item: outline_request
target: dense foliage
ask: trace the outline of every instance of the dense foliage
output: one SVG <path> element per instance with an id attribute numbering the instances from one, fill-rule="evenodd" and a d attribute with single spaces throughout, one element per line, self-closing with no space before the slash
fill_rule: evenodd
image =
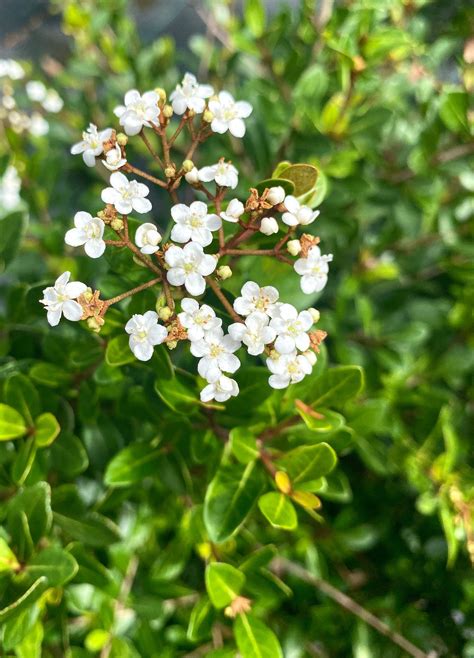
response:
<path id="1" fill-rule="evenodd" d="M 466 3 L 393 0 L 303 3 L 268 15 L 259 0 L 247 0 L 242 17 L 222 2 L 195 3 L 208 31 L 191 39 L 188 51 L 177 51 L 170 36 L 142 45 L 124 0 L 54 0 L 72 51 L 64 64 L 48 58 L 40 71 L 23 61 L 27 80 L 41 79 L 65 101 L 39 104 L 23 79 L 2 78 L 3 98 L 12 98 L 31 118 L 12 117 L 11 102 L 2 101 L 1 198 L 2 328 L 0 378 L 0 611 L 2 655 L 20 658 L 161 657 L 183 656 L 297 658 L 309 656 L 473 656 L 474 650 L 472 560 L 474 553 L 474 481 L 471 460 L 473 347 L 472 342 L 474 176 L 472 172 L 474 60 L 473 16 Z M 282 297 L 300 308 L 317 305 L 327 337 L 311 376 L 281 392 L 268 386 L 268 370 L 253 357 L 237 374 L 241 396 L 212 407 L 201 404 L 195 364 L 181 345 L 171 353 L 162 344 L 147 365 L 134 360 L 122 335 L 128 317 L 154 307 L 159 293 L 148 290 L 111 309 L 99 334 L 79 322 L 50 329 L 39 302 L 43 289 L 65 270 L 112 296 L 143 282 L 143 270 L 128 256 L 109 253 L 96 262 L 63 245 L 76 210 L 100 211 L 100 192 L 110 175 L 101 165 L 90 170 L 68 150 L 91 121 L 105 128 L 127 89 L 173 88 L 186 70 L 254 105 L 243 140 L 214 135 L 199 151 L 199 167 L 229 156 L 240 172 L 236 195 L 245 201 L 252 186 L 271 177 L 280 162 L 310 164 L 320 172 L 312 200 L 322 214 L 307 232 L 321 235 L 325 252 L 334 253 L 328 284 L 322 295 L 302 295 L 297 277 L 277 259 L 238 259 L 221 287 L 231 301 L 247 279 L 278 286 Z M 165 190 L 152 191 L 153 219 L 164 234 L 172 205 Z M 147 162 L 146 145 L 136 144 L 137 165 Z M 14 200 L 21 180 L 21 203 Z"/>

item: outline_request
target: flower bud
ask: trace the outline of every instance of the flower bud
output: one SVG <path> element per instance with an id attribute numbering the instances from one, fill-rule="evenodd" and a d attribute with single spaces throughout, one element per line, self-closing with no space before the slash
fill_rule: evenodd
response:
<path id="1" fill-rule="evenodd" d="M 216 271 L 217 276 L 222 280 L 225 280 L 231 277 L 233 273 L 230 267 L 226 265 L 219 267 Z"/>
<path id="2" fill-rule="evenodd" d="M 275 474 L 275 482 L 278 488 L 282 493 L 287 494 L 291 492 L 292 488 L 290 479 L 286 472 L 282 471 L 277 471 Z"/>
<path id="3" fill-rule="evenodd" d="M 283 202 L 285 198 L 285 189 L 281 186 L 276 186 L 270 188 L 268 193 L 266 199 L 271 205 L 277 205 Z"/>
<path id="4" fill-rule="evenodd" d="M 121 146 L 123 146 L 127 145 L 128 141 L 128 136 L 125 134 L 120 132 L 116 135 L 116 139 L 117 143 Z"/>
<path id="5" fill-rule="evenodd" d="M 311 315 L 313 319 L 313 322 L 316 323 L 319 321 L 320 317 L 320 313 L 317 309 L 313 308 L 308 309 L 308 310 Z"/>
<path id="6" fill-rule="evenodd" d="M 166 344 L 169 350 L 172 350 L 176 348 L 178 344 L 178 341 L 170 341 L 166 343 Z"/>
<path id="7" fill-rule="evenodd" d="M 92 290 L 89 286 L 83 294 L 82 293 L 82 298 L 84 299 L 86 303 L 88 303 L 92 300 L 94 295 L 93 294 Z"/>
<path id="8" fill-rule="evenodd" d="M 87 325 L 90 329 L 96 333 L 99 333 L 101 329 L 105 322 L 104 318 L 103 318 L 99 316 L 94 316 L 87 319 Z"/>
<path id="9" fill-rule="evenodd" d="M 176 170 L 174 166 L 172 165 L 170 165 L 165 168 L 164 173 L 167 178 L 172 178 L 175 176 L 176 172 Z"/>
<path id="10" fill-rule="evenodd" d="M 195 166 L 189 172 L 185 174 L 185 179 L 189 184 L 194 185 L 199 183 L 199 177 L 198 170 Z"/>
<path id="11" fill-rule="evenodd" d="M 194 162 L 193 164 L 192 160 L 187 159 L 183 162 L 182 166 L 183 170 L 187 173 L 191 172 L 192 171 L 194 167 Z"/>
<path id="12" fill-rule="evenodd" d="M 207 123 L 211 123 L 214 118 L 214 114 L 208 109 L 206 109 L 203 114 L 203 121 Z"/>
<path id="13" fill-rule="evenodd" d="M 111 221 L 110 225 L 112 229 L 116 231 L 122 231 L 124 227 L 124 221 L 118 218 L 116 218 Z"/>
<path id="14" fill-rule="evenodd" d="M 287 251 L 293 256 L 297 256 L 300 252 L 302 248 L 299 240 L 295 239 L 288 242 L 287 247 Z"/>
<path id="15" fill-rule="evenodd" d="M 101 210 L 97 212 L 97 217 L 100 219 L 104 220 L 106 217 L 106 213 L 102 210 Z"/>
<path id="16" fill-rule="evenodd" d="M 194 110 L 190 108 L 190 109 L 187 110 L 187 116 L 191 118 L 193 118 L 196 114 L 195 110 Z"/>
<path id="17" fill-rule="evenodd" d="M 169 320 L 173 313 L 172 309 L 168 306 L 164 306 L 158 310 L 158 315 L 161 320 L 165 321 Z"/>
<path id="18" fill-rule="evenodd" d="M 268 236 L 278 232 L 279 228 L 276 219 L 272 217 L 264 217 L 261 221 L 260 232 Z"/>
<path id="19" fill-rule="evenodd" d="M 162 110 L 163 116 L 169 119 L 170 118 L 173 116 L 173 109 L 171 105 L 165 105 Z"/>
<path id="20" fill-rule="evenodd" d="M 317 357 L 315 353 L 310 350 L 305 351 L 302 355 L 303 356 L 307 359 L 311 366 L 315 365 L 317 361 Z"/>
<path id="21" fill-rule="evenodd" d="M 155 305 L 156 312 L 159 314 L 161 308 L 162 309 L 165 305 L 166 307 L 166 298 L 164 294 L 160 294 L 157 299 Z"/>
<path id="22" fill-rule="evenodd" d="M 165 101 L 167 96 L 166 91 L 162 88 L 158 87 L 154 89 L 155 93 L 157 93 L 161 101 Z"/>

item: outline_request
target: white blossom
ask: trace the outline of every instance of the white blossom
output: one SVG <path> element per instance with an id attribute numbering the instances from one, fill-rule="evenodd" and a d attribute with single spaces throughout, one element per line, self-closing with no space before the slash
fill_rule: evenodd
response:
<path id="1" fill-rule="evenodd" d="M 45 307 L 47 311 L 47 320 L 51 326 L 56 326 L 59 322 L 63 313 L 65 318 L 71 321 L 78 321 L 81 319 L 83 312 L 81 305 L 75 300 L 88 289 L 84 283 L 75 281 L 71 282 L 69 281 L 71 273 L 67 270 L 56 280 L 54 286 L 47 287 L 43 292 L 44 297 L 40 301 Z"/>
<path id="2" fill-rule="evenodd" d="M 13 165 L 9 165 L 6 169 L 0 181 L 0 191 L 1 209 L 8 212 L 16 208 L 21 202 L 20 192 L 21 188 L 21 180 L 16 169 Z"/>
<path id="3" fill-rule="evenodd" d="M 302 249 L 302 244 L 301 246 L 300 240 L 296 239 L 292 240 L 290 240 L 287 244 L 287 250 L 292 256 L 296 256 L 300 253 Z"/>
<path id="4" fill-rule="evenodd" d="M 277 205 L 284 202 L 285 196 L 285 189 L 281 186 L 274 186 L 270 188 L 267 195 L 266 201 L 272 205 L 272 206 Z"/>
<path id="5" fill-rule="evenodd" d="M 213 113 L 214 117 L 211 123 L 211 128 L 213 132 L 222 134 L 228 131 L 235 137 L 240 138 L 244 136 L 246 129 L 243 119 L 249 117 L 253 109 L 249 102 L 243 101 L 235 101 L 233 97 L 229 92 L 221 91 L 216 99 L 209 100 L 209 110 Z"/>
<path id="6" fill-rule="evenodd" d="M 225 402 L 231 397 L 237 396 L 239 392 L 239 388 L 237 382 L 233 379 L 230 378 L 225 375 L 221 375 L 217 381 L 210 383 L 202 389 L 200 396 L 201 402 L 208 402 L 214 399 L 218 402 Z"/>
<path id="7" fill-rule="evenodd" d="M 163 239 L 155 224 L 147 222 L 139 226 L 135 234 L 135 244 L 139 247 L 141 252 L 148 255 L 156 253 L 159 249 L 159 242 Z"/>
<path id="8" fill-rule="evenodd" d="M 233 305 L 236 312 L 241 315 L 247 316 L 256 311 L 262 312 L 270 315 L 273 308 L 278 299 L 279 295 L 277 289 L 272 286 L 259 287 L 257 283 L 250 281 L 245 283 L 241 290 L 241 296 L 236 298 Z"/>
<path id="9" fill-rule="evenodd" d="M 298 313 L 295 307 L 290 304 L 282 304 L 278 309 L 278 315 L 272 318 L 270 325 L 277 333 L 277 337 L 275 343 L 275 349 L 281 354 L 290 354 L 296 349 L 303 351 L 307 350 L 310 345 L 310 340 L 307 332 L 313 324 L 313 320 L 310 311 L 304 311 Z"/>
<path id="10" fill-rule="evenodd" d="M 226 209 L 220 213 L 221 218 L 226 221 L 233 223 L 237 223 L 241 215 L 244 213 L 245 209 L 243 204 L 237 198 L 233 198 L 229 203 Z"/>
<path id="11" fill-rule="evenodd" d="M 319 216 L 320 212 L 318 211 L 314 211 L 307 206 L 301 205 L 295 197 L 291 195 L 287 195 L 284 200 L 284 204 L 287 210 L 282 216 L 282 221 L 289 226 L 306 225 L 310 224 Z"/>
<path id="12" fill-rule="evenodd" d="M 202 339 L 206 332 L 215 330 L 220 328 L 222 324 L 222 320 L 216 317 L 214 310 L 209 306 L 205 304 L 201 305 L 194 299 L 190 298 L 183 298 L 181 302 L 182 312 L 177 315 L 181 324 L 187 331 L 188 337 L 190 341 L 196 341 Z"/>
<path id="13" fill-rule="evenodd" d="M 92 217 L 92 215 L 84 211 L 78 211 L 74 217 L 74 222 L 75 228 L 68 230 L 65 236 L 65 242 L 70 246 L 77 247 L 83 245 L 86 254 L 92 258 L 98 258 L 104 253 L 106 245 L 103 239 L 103 235 L 105 226 L 104 222 L 98 217 Z"/>
<path id="14" fill-rule="evenodd" d="M 193 185 L 198 184 L 200 180 L 199 177 L 199 173 L 198 168 L 194 166 L 190 171 L 185 174 L 185 179 L 189 184 Z"/>
<path id="15" fill-rule="evenodd" d="M 82 132 L 82 140 L 71 147 L 70 151 L 73 155 L 82 153 L 83 160 L 88 167 L 93 167 L 95 164 L 96 157 L 103 153 L 103 144 L 110 139 L 112 135 L 112 129 L 108 128 L 102 131 L 98 132 L 97 126 L 91 123 L 86 131 Z"/>
<path id="16" fill-rule="evenodd" d="M 269 326 L 269 317 L 264 313 L 256 311 L 248 315 L 244 323 L 238 322 L 230 325 L 228 330 L 230 335 L 234 340 L 243 342 L 247 347 L 248 353 L 252 355 L 260 355 L 264 350 L 266 345 L 274 341 L 276 337 L 276 333 L 274 329 Z"/>
<path id="17" fill-rule="evenodd" d="M 201 245 L 191 241 L 182 248 L 174 245 L 168 248 L 165 253 L 165 260 L 170 269 L 167 271 L 167 279 L 170 284 L 176 286 L 184 285 L 186 289 L 191 295 L 196 296 L 202 294 L 205 289 L 205 281 L 204 277 L 209 275 L 215 270 L 217 263 L 217 259 L 211 255 L 205 254 Z"/>
<path id="18" fill-rule="evenodd" d="M 122 155 L 122 151 L 120 145 L 116 144 L 113 148 L 109 149 L 105 155 L 105 159 L 102 161 L 105 167 L 111 171 L 119 169 L 125 165 L 127 161 Z"/>
<path id="19" fill-rule="evenodd" d="M 196 114 L 200 114 L 204 111 L 206 104 L 206 99 L 210 97 L 214 93 L 213 86 L 207 85 L 199 84 L 195 76 L 190 73 L 186 73 L 183 78 L 182 82 L 176 86 L 175 90 L 170 94 L 170 99 L 174 112 L 179 115 L 184 114 L 188 109 L 193 110 Z"/>
<path id="20" fill-rule="evenodd" d="M 41 137 L 45 135 L 49 132 L 49 124 L 40 113 L 34 112 L 31 116 L 28 128 L 31 135 L 35 137 Z"/>
<path id="21" fill-rule="evenodd" d="M 158 323 L 158 314 L 154 311 L 148 311 L 143 314 L 134 314 L 125 326 L 125 331 L 130 335 L 129 342 L 129 346 L 136 358 L 143 362 L 152 359 L 154 346 L 162 343 L 166 340 L 168 333 L 166 328 Z"/>
<path id="22" fill-rule="evenodd" d="M 269 383 L 272 388 L 279 389 L 286 388 L 289 384 L 301 382 L 305 376 L 310 374 L 312 370 L 312 366 L 309 360 L 303 355 L 299 355 L 295 352 L 288 354 L 280 355 L 276 358 L 269 358 L 266 360 L 267 366 L 272 374 L 269 378 Z"/>
<path id="23" fill-rule="evenodd" d="M 47 90 L 43 82 L 36 80 L 31 80 L 26 83 L 25 87 L 27 95 L 30 100 L 34 102 L 42 102 L 46 98 Z"/>
<path id="24" fill-rule="evenodd" d="M 309 294 L 321 291 L 325 286 L 327 282 L 329 268 L 328 263 L 333 260 L 333 254 L 322 255 L 319 246 L 312 246 L 309 250 L 306 258 L 300 258 L 294 264 L 294 269 L 301 277 L 300 285 L 303 292 Z"/>
<path id="25" fill-rule="evenodd" d="M 18 80 L 23 78 L 25 74 L 23 67 L 16 61 L 12 59 L 0 59 L 0 77 L 7 77 L 13 80 Z"/>
<path id="26" fill-rule="evenodd" d="M 57 92 L 57 91 L 53 89 L 48 89 L 46 95 L 46 96 L 42 102 L 42 106 L 47 112 L 56 113 L 60 112 L 64 105 L 64 101 Z"/>
<path id="27" fill-rule="evenodd" d="M 200 358 L 198 365 L 198 373 L 210 382 L 214 382 L 218 380 L 222 372 L 233 373 L 240 367 L 240 361 L 233 353 L 240 348 L 240 342 L 235 340 L 229 335 L 224 335 L 223 329 L 219 328 L 211 331 L 206 332 L 203 338 L 199 340 L 191 342 L 191 353 L 195 356 Z"/>
<path id="28" fill-rule="evenodd" d="M 142 96 L 137 90 L 133 89 L 125 94 L 124 101 L 124 105 L 117 106 L 114 110 L 114 114 L 119 118 L 120 125 L 123 126 L 125 133 L 130 136 L 136 135 L 141 131 L 144 126 L 149 127 L 153 125 L 159 125 L 160 108 L 158 107 L 159 97 L 158 93 L 154 91 L 145 92 Z"/>
<path id="29" fill-rule="evenodd" d="M 181 203 L 174 205 L 171 209 L 171 214 L 173 219 L 176 223 L 171 232 L 171 239 L 180 243 L 185 243 L 191 240 L 203 246 L 208 246 L 213 241 L 212 231 L 218 230 L 222 225 L 222 221 L 218 215 L 214 214 L 209 214 L 207 205 L 201 201 L 194 201 L 188 206 Z"/>
<path id="30" fill-rule="evenodd" d="M 145 185 L 135 180 L 129 181 L 123 173 L 119 172 L 114 172 L 110 177 L 110 181 L 111 187 L 105 188 L 100 195 L 104 203 L 112 204 L 118 212 L 126 215 L 130 213 L 134 210 L 141 214 L 145 213 L 151 210 L 152 206 L 151 202 L 145 198 L 149 193 L 149 188 Z"/>
<path id="31" fill-rule="evenodd" d="M 200 181 L 205 182 L 215 181 L 218 186 L 225 187 L 229 187 L 233 189 L 238 185 L 238 171 L 231 163 L 227 163 L 222 159 L 217 163 L 210 166 L 205 166 L 198 171 Z"/>
<path id="32" fill-rule="evenodd" d="M 261 221 L 260 228 L 260 232 L 268 236 L 277 233 L 279 229 L 278 223 L 276 219 L 272 217 L 263 217 Z"/>

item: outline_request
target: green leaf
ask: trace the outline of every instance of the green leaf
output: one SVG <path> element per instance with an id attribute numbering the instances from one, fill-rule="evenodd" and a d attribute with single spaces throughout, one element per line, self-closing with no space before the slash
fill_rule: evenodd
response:
<path id="1" fill-rule="evenodd" d="M 306 426 L 313 432 L 318 433 L 325 434 L 337 431 L 344 425 L 345 420 L 343 416 L 336 412 L 325 409 L 318 408 L 317 414 L 322 416 L 322 418 L 316 417 L 304 410 L 299 405 L 295 405 L 298 413 L 304 421 Z"/>
<path id="2" fill-rule="evenodd" d="M 258 504 L 260 510 L 273 527 L 288 530 L 292 530 L 296 529 L 298 523 L 295 508 L 285 494 L 276 492 L 269 492 L 260 497 Z"/>
<path id="3" fill-rule="evenodd" d="M 263 35 L 265 28 L 265 8 L 262 0 L 245 0 L 244 11 L 244 18 L 245 24 L 249 29 L 255 38 L 259 38 Z"/>
<path id="4" fill-rule="evenodd" d="M 31 630 L 35 624 L 40 614 L 40 606 L 34 603 L 32 606 L 25 609 L 16 616 L 11 618 L 4 624 L 3 637 L 3 648 L 8 651 L 14 649 L 20 644 L 25 637 Z"/>
<path id="5" fill-rule="evenodd" d="M 318 170 L 315 166 L 307 164 L 294 164 L 280 172 L 280 177 L 294 183 L 294 196 L 299 197 L 314 190 L 318 177 Z"/>
<path id="6" fill-rule="evenodd" d="M 240 592 L 245 582 L 245 575 L 240 571 L 229 564 L 218 562 L 213 562 L 207 566 L 205 574 L 205 580 L 207 592 L 214 607 L 218 609 L 223 608 L 231 603 Z"/>
<path id="7" fill-rule="evenodd" d="M 265 189 L 273 187 L 280 186 L 284 189 L 286 194 L 293 194 L 295 189 L 294 183 L 290 180 L 282 178 L 270 178 L 262 181 L 258 183 L 255 187 L 260 195 L 264 192 Z"/>
<path id="8" fill-rule="evenodd" d="M 24 419 L 15 409 L 5 404 L 0 403 L 0 441 L 5 441 L 17 438 L 25 434 L 27 429 Z"/>
<path id="9" fill-rule="evenodd" d="M 234 534 L 245 520 L 262 490 L 264 485 L 263 475 L 257 462 L 253 462 L 246 465 L 221 465 L 207 489 L 204 506 L 204 522 L 211 541 L 218 542 L 224 541 Z"/>
<path id="10" fill-rule="evenodd" d="M 17 373 L 6 380 L 4 393 L 6 403 L 16 409 L 26 420 L 29 426 L 33 426 L 33 419 L 40 414 L 40 405 L 39 394 L 29 378 L 22 374 Z"/>
<path id="11" fill-rule="evenodd" d="M 363 371 L 361 367 L 357 366 L 341 366 L 326 370 L 319 378 L 310 383 L 310 387 L 307 391 L 307 401 L 317 412 L 322 407 L 326 407 L 333 406 L 340 407 L 343 403 L 359 394 L 363 388 L 364 382 Z"/>
<path id="12" fill-rule="evenodd" d="M 27 224 L 27 219 L 24 212 L 19 211 L 8 215 L 0 219 L 0 234 L 2 238 L 0 242 L 0 259 L 3 263 L 3 267 L 12 261 L 16 255 L 21 241 L 22 236 Z"/>
<path id="13" fill-rule="evenodd" d="M 316 480 L 326 475 L 332 471 L 337 462 L 337 455 L 331 446 L 326 443 L 321 443 L 313 445 L 304 445 L 296 448 L 285 454 L 285 456 L 277 462 L 278 468 L 287 472 L 289 476 L 293 486 L 306 482 Z"/>
<path id="14" fill-rule="evenodd" d="M 106 363 L 111 366 L 122 366 L 134 362 L 136 360 L 129 346 L 129 339 L 126 334 L 122 334 L 113 338 L 108 342 L 105 354 Z"/>
<path id="15" fill-rule="evenodd" d="M 442 95 L 439 112 L 441 119 L 448 129 L 456 133 L 465 132 L 463 133 L 469 132 L 468 120 L 467 121 L 468 101 L 468 95 L 464 92 L 450 92 Z"/>
<path id="16" fill-rule="evenodd" d="M 32 486 L 24 488 L 17 493 L 10 501 L 8 505 L 7 516 L 8 529 L 14 539 L 14 544 L 18 546 L 24 546 L 24 542 L 29 543 L 30 538 L 34 545 L 46 534 L 50 527 L 52 518 L 51 507 L 51 492 L 49 484 L 45 482 L 39 482 Z"/>
<path id="17" fill-rule="evenodd" d="M 58 438 L 53 444 L 51 448 L 51 455 L 53 468 L 67 477 L 73 477 L 84 471 L 87 467 L 89 462 L 86 450 L 79 438 L 72 434 L 63 431 Z"/>
<path id="18" fill-rule="evenodd" d="M 155 391 L 160 398 L 173 412 L 185 415 L 196 411 L 199 406 L 207 406 L 202 404 L 194 390 L 188 384 L 184 378 L 177 375 L 172 379 L 164 379 L 158 378 L 155 383 Z"/>
<path id="19" fill-rule="evenodd" d="M 6 572 L 11 571 L 15 571 L 20 565 L 15 555 L 8 545 L 3 537 L 0 537 L 0 574 Z"/>
<path id="20" fill-rule="evenodd" d="M 47 412 L 40 415 L 35 421 L 35 440 L 38 447 L 45 447 L 51 445 L 61 431 L 60 425 L 55 417 L 52 413 Z"/>
<path id="21" fill-rule="evenodd" d="M 37 621 L 27 635 L 23 639 L 21 643 L 15 648 L 17 658 L 42 658 L 42 645 L 44 634 L 43 626 L 41 622 Z"/>
<path id="22" fill-rule="evenodd" d="M 99 547 L 107 546 L 120 540 L 120 530 L 110 519 L 95 512 L 91 512 L 83 516 L 81 520 L 59 514 L 55 512 L 54 517 L 55 523 L 60 526 L 62 530 L 68 534 L 73 538 L 87 545 Z"/>
<path id="23" fill-rule="evenodd" d="M 33 604 L 44 592 L 48 587 L 48 582 L 46 577 L 40 577 L 16 600 L 0 610 L 0 624 L 4 624 L 8 620 L 17 616 L 24 610 Z"/>
<path id="24" fill-rule="evenodd" d="M 32 558 L 25 567 L 24 572 L 33 578 L 37 578 L 43 576 L 47 578 L 50 587 L 55 587 L 63 585 L 74 577 L 78 570 L 78 565 L 74 557 L 64 550 L 59 548 L 51 547 L 43 550 Z"/>
<path id="25" fill-rule="evenodd" d="M 210 600 L 206 596 L 202 596 L 197 602 L 193 608 L 190 617 L 186 635 L 187 639 L 192 642 L 197 642 L 204 639 L 210 635 L 214 618 L 214 611 Z"/>
<path id="26" fill-rule="evenodd" d="M 244 658 L 283 658 L 283 653 L 276 635 L 261 621 L 253 616 L 242 613 L 238 616 L 234 623 L 234 635 L 240 654 Z"/>
<path id="27" fill-rule="evenodd" d="M 21 442 L 12 465 L 11 474 L 12 479 L 16 484 L 23 485 L 33 466 L 36 455 L 37 449 L 34 436 L 30 436 Z"/>
<path id="28" fill-rule="evenodd" d="M 246 427 L 235 427 L 230 432 L 229 436 L 231 448 L 232 451 L 237 460 L 243 464 L 247 464 L 252 461 L 258 458 L 259 452 L 257 448 L 255 435 Z"/>
<path id="29" fill-rule="evenodd" d="M 159 463 L 161 458 L 161 450 L 152 447 L 147 443 L 135 443 L 125 448 L 116 455 L 108 465 L 105 474 L 104 479 L 106 486 L 127 486 L 143 480 L 143 479 L 157 474 Z"/>
<path id="30" fill-rule="evenodd" d="M 63 388 L 70 384 L 71 378 L 70 374 L 61 368 L 51 363 L 42 362 L 34 365 L 30 370 L 30 375 L 33 380 L 41 385 L 53 388 Z"/>

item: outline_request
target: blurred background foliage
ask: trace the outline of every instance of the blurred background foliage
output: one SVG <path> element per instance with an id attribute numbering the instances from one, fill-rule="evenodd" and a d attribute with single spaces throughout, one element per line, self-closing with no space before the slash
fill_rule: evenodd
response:
<path id="1" fill-rule="evenodd" d="M 48 133 L 13 127 L 7 110 L 2 113 L 1 170 L 14 165 L 21 181 L 21 202 L 10 208 L 3 183 L 0 203 L 2 320 L 0 381 L 3 401 L 30 416 L 54 414 L 61 423 L 60 440 L 34 447 L 28 438 L 0 444 L 0 494 L 5 502 L 0 543 L 0 576 L 46 539 L 67 548 L 59 557 L 65 575 L 30 594 L 25 578 L 14 583 L 14 590 L 31 601 L 5 618 L 2 655 L 85 658 L 93 655 L 124 657 L 235 656 L 224 619 L 216 623 L 204 592 L 202 564 L 212 550 L 198 520 L 207 480 L 201 477 L 206 459 L 215 464 L 221 451 L 213 436 L 192 429 L 183 415 L 167 420 L 167 440 L 179 447 L 172 459 L 153 452 L 149 470 L 134 476 L 153 480 L 121 479 L 109 464 L 116 453 L 137 439 L 152 447 L 159 419 L 142 393 L 148 375 L 103 363 L 101 341 L 76 325 L 49 331 L 38 301 L 41 289 L 65 269 L 112 292 L 117 286 L 112 259 L 97 264 L 68 252 L 62 240 L 76 210 L 98 211 L 105 170 L 89 170 L 67 150 L 91 120 L 102 128 L 112 124 L 113 108 L 128 88 L 173 88 L 185 70 L 254 104 L 248 134 L 239 142 L 217 137 L 209 142 L 198 166 L 230 152 L 241 173 L 239 193 L 270 176 L 278 161 L 308 162 L 318 167 L 321 214 L 316 227 L 325 251 L 334 253 L 329 283 L 317 304 L 327 333 L 327 360 L 332 364 L 364 367 L 366 390 L 352 401 L 333 399 L 333 406 L 348 418 L 345 427 L 324 437 L 339 453 L 338 477 L 324 503 L 324 525 L 303 520 L 294 534 L 272 529 L 256 514 L 237 538 L 225 543 L 222 551 L 237 566 L 259 545 L 276 544 L 280 553 L 344 591 L 431 656 L 474 656 L 474 590 L 470 560 L 474 557 L 474 481 L 472 467 L 473 320 L 474 114 L 474 15 L 470 3 L 418 0 L 352 0 L 263 4 L 260 0 L 248 0 L 240 7 L 224 0 L 189 3 L 134 3 L 123 0 L 52 0 L 49 10 L 65 36 L 58 41 L 60 54 L 44 49 L 36 65 L 23 60 L 28 79 L 40 79 L 62 97 L 65 107 L 52 115 L 26 98 L 23 80 L 2 82 L 4 99 L 12 86 L 17 105 L 46 116 Z M 255 611 L 277 633 L 286 658 L 313 656 L 397 657 L 407 654 L 306 583 L 287 575 L 263 577 L 271 552 L 250 568 L 248 595 L 255 600 Z M 283 296 L 304 305 L 295 280 L 273 263 L 262 263 L 257 280 L 277 280 Z M 156 192 L 154 220 L 165 225 L 169 203 Z M 0 577 L 0 600 L 14 601 L 10 580 Z M 229 412 L 230 423 L 252 424 L 240 408 Z M 31 25 L 23 39 L 31 40 L 39 26 Z M 21 533 L 26 515 L 29 540 Z"/>

